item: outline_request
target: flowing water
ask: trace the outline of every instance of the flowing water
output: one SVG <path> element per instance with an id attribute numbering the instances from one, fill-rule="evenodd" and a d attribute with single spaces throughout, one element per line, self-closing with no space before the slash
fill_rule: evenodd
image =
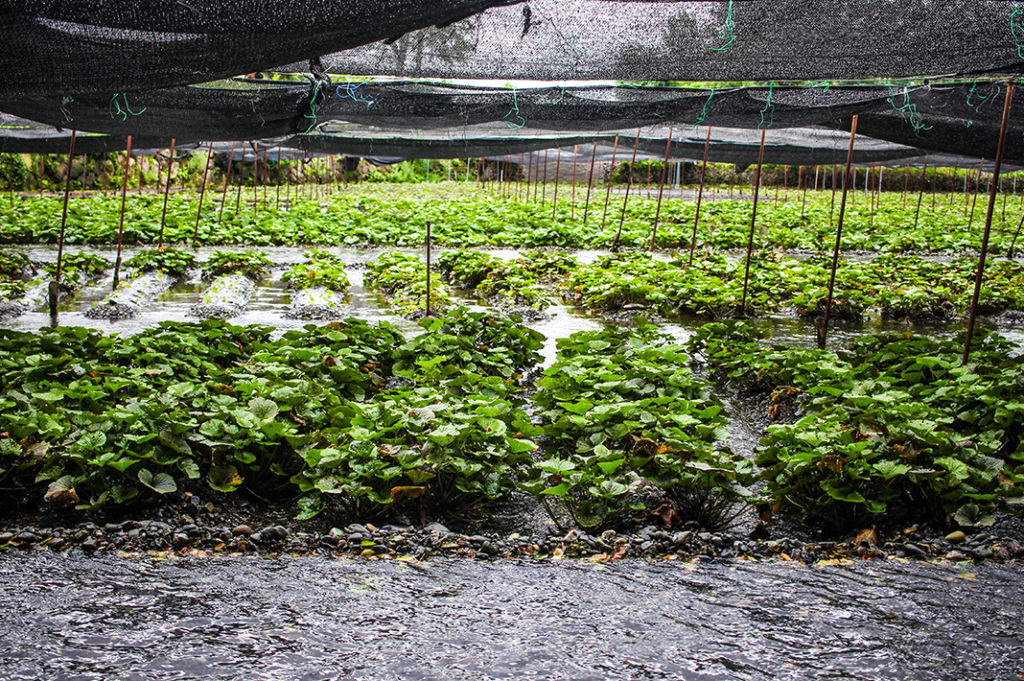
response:
<path id="1" fill-rule="evenodd" d="M 968 568 L 912 563 L 872 562 L 812 568 L 789 563 L 686 564 L 627 561 L 605 566 L 575 563 L 440 561 L 429 564 L 301 558 L 179 559 L 163 563 L 114 557 L 92 558 L 39 554 L 0 556 L 0 678 L 87 681 L 189 679 L 303 680 L 352 679 L 408 680 L 567 679 L 764 680 L 847 679 L 1018 680 L 1024 672 L 1024 569 L 1019 565 L 988 565 Z"/>

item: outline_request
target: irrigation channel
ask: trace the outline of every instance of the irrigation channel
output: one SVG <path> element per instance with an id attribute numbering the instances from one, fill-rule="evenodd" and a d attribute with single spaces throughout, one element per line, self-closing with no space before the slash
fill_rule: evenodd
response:
<path id="1" fill-rule="evenodd" d="M 0 679 L 231 679 L 841 679 L 1024 679 L 1024 570 L 1018 561 L 1003 564 L 913 560 L 823 561 L 811 566 L 788 560 L 621 560 L 603 564 L 582 560 L 361 559 L 281 556 L 270 558 L 88 554 L 73 552 L 0 551 Z M 92 318 L 85 313 L 110 294 L 110 278 L 90 283 L 61 306 L 59 322 L 128 334 L 164 320 L 195 320 L 195 307 L 208 285 L 196 276 L 168 288 L 129 319 Z M 310 322 L 288 316 L 291 297 L 277 266 L 301 262 L 302 248 L 263 249 L 275 265 L 272 275 L 245 294 L 249 302 L 230 321 L 297 329 Z M 395 314 L 380 296 L 363 286 L 363 265 L 385 249 L 331 249 L 344 260 L 352 284 L 343 316 L 391 322 L 410 335 L 421 328 Z M 579 330 L 600 328 L 602 321 L 556 304 L 541 319 L 526 323 L 546 335 L 545 365 L 554 361 L 554 340 Z M 780 315 L 759 320 L 778 341 L 813 346 L 814 326 L 793 316 Z M 738 413 L 730 423 L 730 448 L 751 454 L 761 426 Z M 839 325 L 828 342 L 838 346 L 866 331 L 911 327 L 877 321 L 859 325 Z M 0 327 L 32 331 L 50 324 L 46 311 L 30 311 L 0 321 Z M 700 323 L 672 320 L 661 327 L 683 341 Z M 1019 348 L 1024 341 L 1022 328 L 1004 324 L 999 330 Z M 53 247 L 24 248 L 34 261 L 53 261 Z M 948 337 L 956 327 L 946 325 L 914 329 Z M 577 252 L 582 263 L 594 260 L 600 252 Z M 496 250 L 493 255 L 512 258 L 516 252 Z M 111 258 L 107 249 L 83 249 Z M 199 261 L 215 249 L 199 249 Z M 458 302 L 480 305 L 468 296 Z"/>
<path id="2" fill-rule="evenodd" d="M 1016 680 L 1024 670 L 1024 593 L 1019 565 L 986 565 L 969 568 L 884 562 L 810 568 L 791 563 L 710 564 L 692 565 L 623 561 L 609 566 L 444 560 L 429 564 L 309 559 L 182 559 L 165 563 L 39 554 L 0 557 L 0 675 L 9 680 L 212 679 L 438 679 L 621 679 L 883 679 Z"/>

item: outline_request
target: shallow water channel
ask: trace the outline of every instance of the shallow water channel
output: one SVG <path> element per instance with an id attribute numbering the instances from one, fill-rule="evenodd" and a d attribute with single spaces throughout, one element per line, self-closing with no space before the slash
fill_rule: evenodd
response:
<path id="1" fill-rule="evenodd" d="M 64 680 L 250 679 L 255 680 L 374 679 L 689 679 L 895 679 L 1018 680 L 1024 672 L 1024 569 L 1019 565 L 987 565 L 968 568 L 914 563 L 872 562 L 812 568 L 790 563 L 679 564 L 624 561 L 610 565 L 443 560 L 427 564 L 299 558 L 180 559 L 161 563 L 144 559 L 71 557 L 46 553 L 0 556 L 0 678 Z"/>
<path id="2" fill-rule="evenodd" d="M 61 325 L 93 327 L 107 332 L 130 334 L 163 321 L 196 321 L 191 310 L 209 284 L 195 275 L 174 285 L 155 300 L 145 305 L 139 315 L 130 319 L 89 319 L 84 312 L 110 293 L 110 271 L 102 279 L 94 281 L 62 303 L 58 320 Z M 277 327 L 281 332 L 315 322 L 287 318 L 292 293 L 281 279 L 285 267 L 305 260 L 303 247 L 268 247 L 260 249 L 276 266 L 269 277 L 258 285 L 252 298 L 239 315 L 229 320 L 237 324 L 262 324 Z M 364 286 L 364 264 L 373 261 L 385 250 L 398 250 L 424 257 L 423 248 L 328 248 L 348 266 L 347 274 L 351 282 L 347 306 L 341 312 L 342 316 L 392 323 L 408 335 L 420 333 L 419 325 L 395 314 L 380 295 Z M 555 340 L 581 330 L 599 329 L 603 321 L 567 306 L 556 304 L 548 308 L 543 318 L 524 323 L 548 337 L 542 352 L 545 367 L 555 360 Z M 840 348 L 861 333 L 898 329 L 948 336 L 960 328 L 961 324 L 916 325 L 870 318 L 862 324 L 836 323 L 830 332 L 829 344 Z M 781 313 L 750 321 L 763 327 L 775 341 L 796 345 L 815 345 L 814 325 L 791 314 Z M 16 317 L 0 318 L 0 328 L 34 331 L 51 324 L 50 317 L 43 308 Z M 663 330 L 681 342 L 706 320 L 678 319 L 660 323 Z M 48 245 L 11 248 L 25 252 L 36 262 L 51 262 L 56 260 L 56 248 Z M 1000 325 L 999 331 L 1018 346 L 1024 346 L 1024 327 Z M 454 288 L 452 294 L 457 303 L 479 308 L 482 304 L 467 292 Z M 570 252 L 583 263 L 591 263 L 609 251 L 585 250 Z M 69 247 L 72 252 L 81 251 L 101 255 L 112 261 L 116 258 L 113 248 Z M 202 247 L 195 252 L 201 263 L 217 250 L 245 250 L 231 246 L 222 248 Z M 488 252 L 497 257 L 514 258 L 519 254 L 515 249 L 493 249 Z M 136 246 L 124 250 L 125 261 L 138 250 Z M 434 251 L 435 257 L 447 249 L 439 248 Z"/>

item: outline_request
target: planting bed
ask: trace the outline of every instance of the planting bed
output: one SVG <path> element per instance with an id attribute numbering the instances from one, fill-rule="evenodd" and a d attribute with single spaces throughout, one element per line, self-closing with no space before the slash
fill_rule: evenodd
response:
<path id="1" fill-rule="evenodd" d="M 427 273 L 419 249 L 279 249 L 129 252 L 122 290 L 90 307 L 98 291 L 88 286 L 62 304 L 61 324 L 80 324 L 96 310 L 127 310 L 138 319 L 95 320 L 96 329 L 49 329 L 38 312 L 5 322 L 4 347 L 0 483 L 16 491 L 11 509 L 49 508 L 40 519 L 1 536 L 14 545 L 31 545 L 48 523 L 56 545 L 162 547 L 166 537 L 116 542 L 59 527 L 79 511 L 153 518 L 153 508 L 186 515 L 189 498 L 229 509 L 239 496 L 280 502 L 297 521 L 249 522 L 279 531 L 224 534 L 209 524 L 180 534 L 165 548 L 284 548 L 392 554 L 402 549 L 371 533 L 362 545 L 329 532 L 357 521 L 397 526 L 439 520 L 466 532 L 424 550 L 498 555 L 577 555 L 788 555 L 811 561 L 838 556 L 883 555 L 1013 558 L 1022 552 L 1019 507 L 1024 473 L 1017 409 L 1024 381 L 1013 314 L 1023 309 L 1020 263 L 998 259 L 986 273 L 982 312 L 1002 322 L 1001 333 L 979 333 L 971 365 L 959 369 L 957 335 L 971 285 L 972 259 L 888 254 L 844 259 L 838 271 L 830 348 L 811 351 L 828 271 L 823 255 L 755 252 L 745 310 L 751 323 L 714 321 L 742 316 L 743 256 L 675 253 L 438 249 L 430 284 L 431 318 L 427 318 Z M 52 261 L 53 249 L 32 247 L 28 263 L 9 257 L 20 272 Z M 295 206 L 306 237 L 327 223 Z M 450 243 L 451 215 L 444 214 L 433 231 Z M 489 549 L 468 540 L 489 527 Z M 287 242 L 264 230 L 251 241 Z M 236 320 L 185 323 L 190 315 Z M 338 320 L 326 326 L 304 326 L 303 319 Z M 501 539 L 518 526 L 523 541 Z M 669 204 L 668 216 L 689 209 Z"/>

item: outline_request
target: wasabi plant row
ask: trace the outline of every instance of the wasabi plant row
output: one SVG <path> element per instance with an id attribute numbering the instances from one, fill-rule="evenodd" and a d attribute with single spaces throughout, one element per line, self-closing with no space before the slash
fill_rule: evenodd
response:
<path id="1" fill-rule="evenodd" d="M 291 196 L 284 207 L 266 206 L 259 211 L 221 211 L 218 194 L 206 194 L 198 231 L 195 235 L 198 196 L 188 193 L 171 196 L 163 236 L 168 243 L 272 245 L 361 245 L 416 246 L 424 243 L 427 222 L 432 222 L 434 243 L 449 246 L 499 245 L 513 247 L 554 246 L 584 248 L 609 248 L 622 220 L 621 245 L 641 248 L 650 243 L 657 202 L 637 196 L 628 203 L 622 216 L 618 205 L 606 219 L 597 200 L 590 208 L 587 226 L 567 200 L 554 207 L 485 193 L 437 197 L 389 186 L 385 197 L 366 192 L 331 196 L 324 211 L 319 200 Z M 846 251 L 961 253 L 980 248 L 982 216 L 965 211 L 963 203 L 956 195 L 941 195 L 933 208 L 929 199 L 918 212 L 917 203 L 887 194 L 873 211 L 862 201 L 847 205 L 842 247 Z M 806 200 L 794 192 L 790 201 L 763 201 L 759 209 L 756 244 L 759 248 L 828 251 L 834 241 L 836 208 L 830 192 L 810 192 Z M 60 228 L 61 202 L 56 198 L 25 197 L 12 205 L 0 204 L 0 243 L 55 243 Z M 716 250 L 745 248 L 752 205 L 747 201 L 704 201 L 695 246 Z M 66 239 L 73 244 L 109 244 L 117 241 L 120 197 L 98 195 L 71 201 Z M 163 204 L 161 196 L 131 196 L 128 201 L 123 239 L 126 244 L 154 244 L 159 237 Z M 671 198 L 662 204 L 656 246 L 663 249 L 689 249 L 696 204 Z M 1007 252 L 1024 209 L 1015 201 L 995 215 L 992 244 L 993 252 Z"/>

